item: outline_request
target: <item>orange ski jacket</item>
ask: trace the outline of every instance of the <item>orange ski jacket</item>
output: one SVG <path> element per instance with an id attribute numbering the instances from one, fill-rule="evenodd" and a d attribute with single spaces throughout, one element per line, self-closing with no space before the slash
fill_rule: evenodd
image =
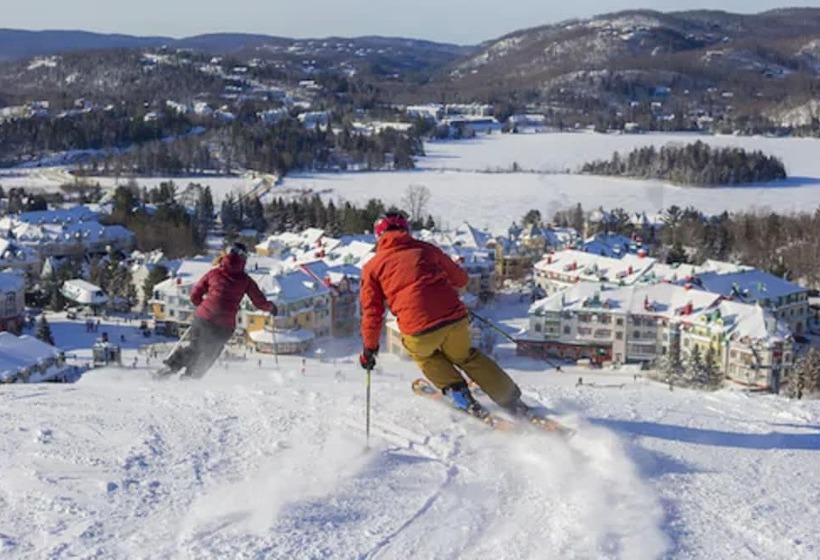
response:
<path id="1" fill-rule="evenodd" d="M 397 319 L 400 332 L 406 335 L 418 335 L 467 317 L 468 310 L 460 299 L 457 290 L 468 284 L 468 274 L 436 246 L 413 238 L 409 233 L 401 231 L 388 231 L 383 234 L 377 244 L 376 255 L 363 266 L 360 293 L 361 321 L 361 334 L 365 348 L 374 349 L 378 348 L 384 318 L 385 302 Z"/>

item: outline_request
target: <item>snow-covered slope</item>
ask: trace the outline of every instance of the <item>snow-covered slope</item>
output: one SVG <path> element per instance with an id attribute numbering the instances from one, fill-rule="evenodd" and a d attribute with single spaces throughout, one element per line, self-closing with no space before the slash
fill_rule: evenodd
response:
<path id="1" fill-rule="evenodd" d="M 0 385 L 0 558 L 216 558 L 549 559 L 648 558 L 814 559 L 820 552 L 816 523 L 820 513 L 820 404 L 725 391 L 709 394 L 665 387 L 632 375 L 571 369 L 558 373 L 501 347 L 500 356 L 529 398 L 554 408 L 581 432 L 568 444 L 538 432 L 516 436 L 491 432 L 479 423 L 409 392 L 416 367 L 389 355 L 382 357 L 373 381 L 370 450 L 365 449 L 365 383 L 352 352 L 328 349 L 321 360 L 297 357 L 266 358 L 260 369 L 256 356 L 215 369 L 200 382 L 152 382 L 142 369 L 103 369 L 90 372 L 76 385 Z"/>

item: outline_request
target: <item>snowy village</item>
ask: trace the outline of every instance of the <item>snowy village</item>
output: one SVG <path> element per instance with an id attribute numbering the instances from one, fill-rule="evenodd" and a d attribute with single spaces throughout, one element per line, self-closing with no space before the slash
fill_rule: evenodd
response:
<path id="1" fill-rule="evenodd" d="M 641 214 L 632 237 L 606 232 L 607 214 L 590 213 L 582 231 L 536 223 L 512 224 L 506 235 L 494 236 L 465 222 L 449 231 L 420 229 L 414 235 L 441 248 L 470 275 L 462 297 L 476 317 L 511 300 L 522 313 L 517 330 L 473 320 L 474 344 L 491 353 L 496 342 L 514 342 L 517 354 L 544 359 L 545 369 L 560 364 L 614 371 L 628 364 L 645 372 L 675 361 L 680 371 L 654 374 L 663 381 L 718 386 L 724 382 L 757 390 L 776 392 L 787 385 L 796 360 L 811 349 L 811 335 L 818 333 L 819 300 L 810 298 L 808 288 L 742 264 L 708 260 L 699 264 L 666 264 L 648 255 L 656 249 L 641 239 L 656 238 L 664 223 Z M 194 306 L 189 299 L 192 287 L 214 264 L 225 240 L 209 238 L 213 251 L 195 258 L 167 259 L 160 250 L 145 254 L 135 250 L 135 235 L 123 227 L 99 224 L 107 209 L 105 204 L 75 206 L 7 215 L 0 223 L 4 237 L 2 285 L 5 293 L 3 383 L 74 380 L 82 370 L 114 362 L 125 368 L 158 364 L 168 347 L 189 328 Z M 243 230 L 243 238 L 254 241 L 247 270 L 280 312 L 274 317 L 243 304 L 228 353 L 248 359 L 248 353 L 315 355 L 330 338 L 354 342 L 358 336 L 360 267 L 374 254 L 374 237 L 368 233 L 335 238 L 319 228 L 270 235 Z M 25 304 L 25 294 L 44 280 L 62 276 L 58 289 L 65 308 L 58 312 Z M 112 263 L 131 286 L 112 295 L 90 281 L 91 265 L 97 268 Z M 395 321 L 386 321 L 383 350 L 401 356 L 404 352 Z M 81 349 L 79 339 L 94 342 Z M 7 350 L 25 346 L 26 353 Z M 163 278 L 151 273 L 161 269 Z"/>

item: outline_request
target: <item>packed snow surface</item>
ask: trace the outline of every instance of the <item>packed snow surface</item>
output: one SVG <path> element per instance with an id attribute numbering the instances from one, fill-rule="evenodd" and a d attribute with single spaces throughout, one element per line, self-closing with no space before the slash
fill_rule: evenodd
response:
<path id="1" fill-rule="evenodd" d="M 352 353 L 324 352 L 321 359 L 290 357 L 239 360 L 216 367 L 200 382 L 151 381 L 146 368 L 93 370 L 71 385 L 13 385 L 0 387 L 0 558 L 177 558 L 592 559 L 711 558 L 809 560 L 820 554 L 816 522 L 820 515 L 820 404 L 724 390 L 713 393 L 668 388 L 632 374 L 567 368 L 561 373 L 506 351 L 500 357 L 530 400 L 552 408 L 579 433 L 568 442 L 541 432 L 498 433 L 446 406 L 411 394 L 414 364 L 385 355 L 373 375 L 370 448 L 365 433 L 365 378 Z"/>

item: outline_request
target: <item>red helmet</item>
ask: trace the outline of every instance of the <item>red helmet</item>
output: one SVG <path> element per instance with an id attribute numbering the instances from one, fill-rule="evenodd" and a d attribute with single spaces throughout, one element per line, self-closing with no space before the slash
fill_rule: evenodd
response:
<path id="1" fill-rule="evenodd" d="M 393 230 L 409 231 L 409 223 L 406 217 L 401 212 L 388 212 L 374 222 L 374 233 L 377 239 L 385 232 Z"/>

